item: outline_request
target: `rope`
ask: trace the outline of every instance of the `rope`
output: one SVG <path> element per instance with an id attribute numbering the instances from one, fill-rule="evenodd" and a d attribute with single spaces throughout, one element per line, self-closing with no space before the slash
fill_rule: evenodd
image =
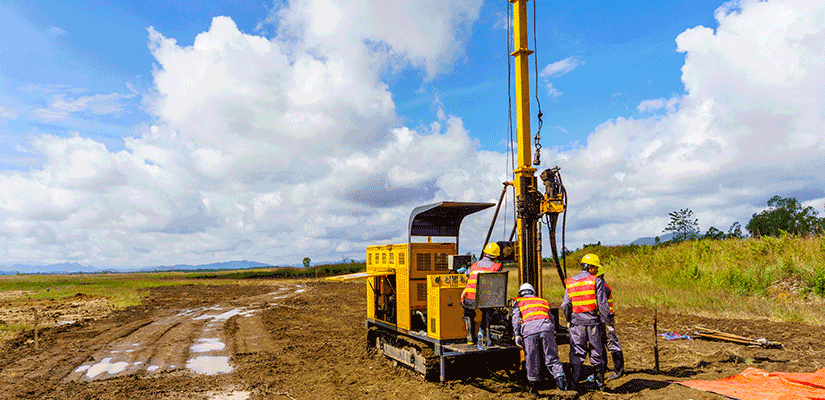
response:
<path id="1" fill-rule="evenodd" d="M 536 19 L 536 4 L 539 0 L 533 0 L 533 18 L 534 56 L 535 82 L 535 93 L 538 109 L 538 127 L 537 132 L 534 138 L 534 142 L 536 153 L 533 163 L 535 165 L 540 165 L 540 155 L 541 145 L 540 143 L 541 137 L 540 133 L 543 125 L 541 106 L 538 93 L 538 84 L 539 76 L 537 54 L 538 56 L 536 26 L 537 28 Z"/>

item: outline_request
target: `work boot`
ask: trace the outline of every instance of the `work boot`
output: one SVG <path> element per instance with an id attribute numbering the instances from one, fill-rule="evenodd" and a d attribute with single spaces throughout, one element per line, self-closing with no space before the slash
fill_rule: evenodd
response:
<path id="1" fill-rule="evenodd" d="M 611 353 L 613 360 L 614 366 L 614 370 L 613 374 L 606 379 L 611 380 L 616 379 L 623 376 L 624 370 L 624 365 L 623 352 L 619 351 L 620 352 L 613 352 Z"/>
<path id="2" fill-rule="evenodd" d="M 464 317 L 463 319 L 467 332 L 467 344 L 471 344 L 469 345 L 475 344 L 474 335 L 475 330 L 474 329 L 474 321 L 473 319 L 468 317 Z"/>
<path id="3" fill-rule="evenodd" d="M 579 391 L 579 380 L 582 364 L 572 364 L 572 370 L 571 381 L 567 383 L 570 390 Z"/>
<path id="4" fill-rule="evenodd" d="M 570 390 L 567 383 L 565 375 L 560 375 L 555 377 L 555 381 L 557 386 L 557 389 L 564 391 Z"/>
<path id="5" fill-rule="evenodd" d="M 537 381 L 530 381 L 529 383 L 528 394 L 534 395 L 538 395 L 537 386 Z"/>
<path id="6" fill-rule="evenodd" d="M 606 390 L 606 386 L 604 382 L 604 368 L 605 367 L 601 366 L 600 367 L 596 367 L 596 371 L 594 374 L 594 381 L 597 387 L 597 390 L 603 392 Z"/>

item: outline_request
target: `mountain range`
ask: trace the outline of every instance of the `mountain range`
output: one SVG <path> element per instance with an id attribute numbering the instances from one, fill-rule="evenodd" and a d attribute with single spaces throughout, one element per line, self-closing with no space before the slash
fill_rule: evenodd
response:
<path id="1" fill-rule="evenodd" d="M 85 266 L 76 262 L 45 265 L 25 265 L 17 264 L 0 266 L 0 275 L 19 274 L 66 274 L 89 273 L 112 273 L 135 272 L 147 272 L 181 270 L 209 270 L 226 269 L 230 270 L 254 268 L 271 266 L 272 265 L 253 261 L 242 260 L 238 261 L 219 262 L 199 265 L 178 264 L 170 266 L 154 266 L 139 268 L 97 268 L 89 265 Z"/>

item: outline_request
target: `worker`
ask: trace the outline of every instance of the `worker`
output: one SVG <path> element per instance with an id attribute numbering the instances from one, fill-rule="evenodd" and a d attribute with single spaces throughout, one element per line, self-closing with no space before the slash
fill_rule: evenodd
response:
<path id="1" fill-rule="evenodd" d="M 461 295 L 463 310 L 463 319 L 467 333 L 467 344 L 474 344 L 476 297 L 476 292 L 477 278 L 479 273 L 492 272 L 499 272 L 503 266 L 495 260 L 500 254 L 500 249 L 497 243 L 489 243 L 484 247 L 482 258 L 473 264 L 467 272 L 468 276 L 468 280 L 464 290 Z M 486 345 L 491 346 L 491 340 L 489 335 L 490 315 L 490 310 L 482 309 L 482 315 L 481 328 Z"/>
<path id="2" fill-rule="evenodd" d="M 613 374 L 606 379 L 611 380 L 616 379 L 622 376 L 624 371 L 624 362 L 623 353 L 617 336 L 615 332 L 615 312 L 613 304 L 612 289 L 609 287 L 604 279 L 604 267 L 599 266 L 596 274 L 597 278 L 601 278 L 604 282 L 604 286 L 607 293 L 610 315 L 609 320 L 611 324 L 604 326 L 607 340 L 607 348 L 611 355 L 613 360 L 614 368 Z"/>
<path id="3" fill-rule="evenodd" d="M 542 360 L 554 378 L 558 389 L 563 390 L 568 390 L 566 379 L 562 365 L 558 357 L 558 352 L 555 337 L 555 322 L 549 311 L 550 307 L 548 301 L 536 295 L 535 290 L 531 284 L 525 283 L 519 287 L 518 297 L 514 300 L 511 317 L 516 343 L 519 348 L 523 349 L 529 385 L 528 393 L 537 395 L 536 384 L 539 378 Z"/>
<path id="4" fill-rule="evenodd" d="M 572 365 L 572 372 L 570 386 L 576 389 L 584 360 L 587 356 L 587 345 L 592 346 L 589 352 L 591 365 L 595 368 L 594 379 L 599 391 L 603 391 L 606 387 L 604 383 L 605 353 L 600 324 L 613 326 L 608 303 L 608 294 L 602 279 L 597 279 L 595 275 L 601 265 L 598 256 L 594 254 L 586 254 L 581 261 L 582 271 L 578 274 L 565 280 L 565 295 L 560 308 L 568 322 L 568 326 L 570 333 L 570 354 L 569 358 Z"/>

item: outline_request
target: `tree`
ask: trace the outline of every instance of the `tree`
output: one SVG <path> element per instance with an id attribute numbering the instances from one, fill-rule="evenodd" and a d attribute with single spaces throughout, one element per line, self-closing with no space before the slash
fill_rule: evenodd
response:
<path id="1" fill-rule="evenodd" d="M 821 232 L 823 228 L 823 221 L 817 217 L 817 211 L 812 207 L 803 207 L 796 198 L 783 198 L 777 195 L 772 197 L 767 203 L 768 209 L 753 215 L 746 228 L 752 236 L 779 236 L 781 232 L 785 232 L 796 235 L 807 235 Z"/>
<path id="2" fill-rule="evenodd" d="M 716 228 L 712 226 L 711 226 L 705 234 L 704 233 L 704 238 L 714 240 L 720 240 L 725 239 L 726 236 L 725 233 Z"/>
<path id="3" fill-rule="evenodd" d="M 303 262 L 304 269 L 305 268 L 310 268 L 311 259 L 309 257 L 305 257 L 302 262 Z"/>
<path id="4" fill-rule="evenodd" d="M 694 240 L 698 238 L 700 230 L 699 231 L 698 219 L 692 219 L 694 213 L 689 209 L 683 209 L 669 213 L 671 220 L 667 227 L 662 232 L 673 232 L 673 241 L 678 242 L 688 240 Z"/>
<path id="5" fill-rule="evenodd" d="M 733 239 L 742 239 L 744 236 L 741 229 L 741 224 L 737 221 L 730 226 L 730 227 L 727 234 L 726 233 L 726 238 Z"/>

